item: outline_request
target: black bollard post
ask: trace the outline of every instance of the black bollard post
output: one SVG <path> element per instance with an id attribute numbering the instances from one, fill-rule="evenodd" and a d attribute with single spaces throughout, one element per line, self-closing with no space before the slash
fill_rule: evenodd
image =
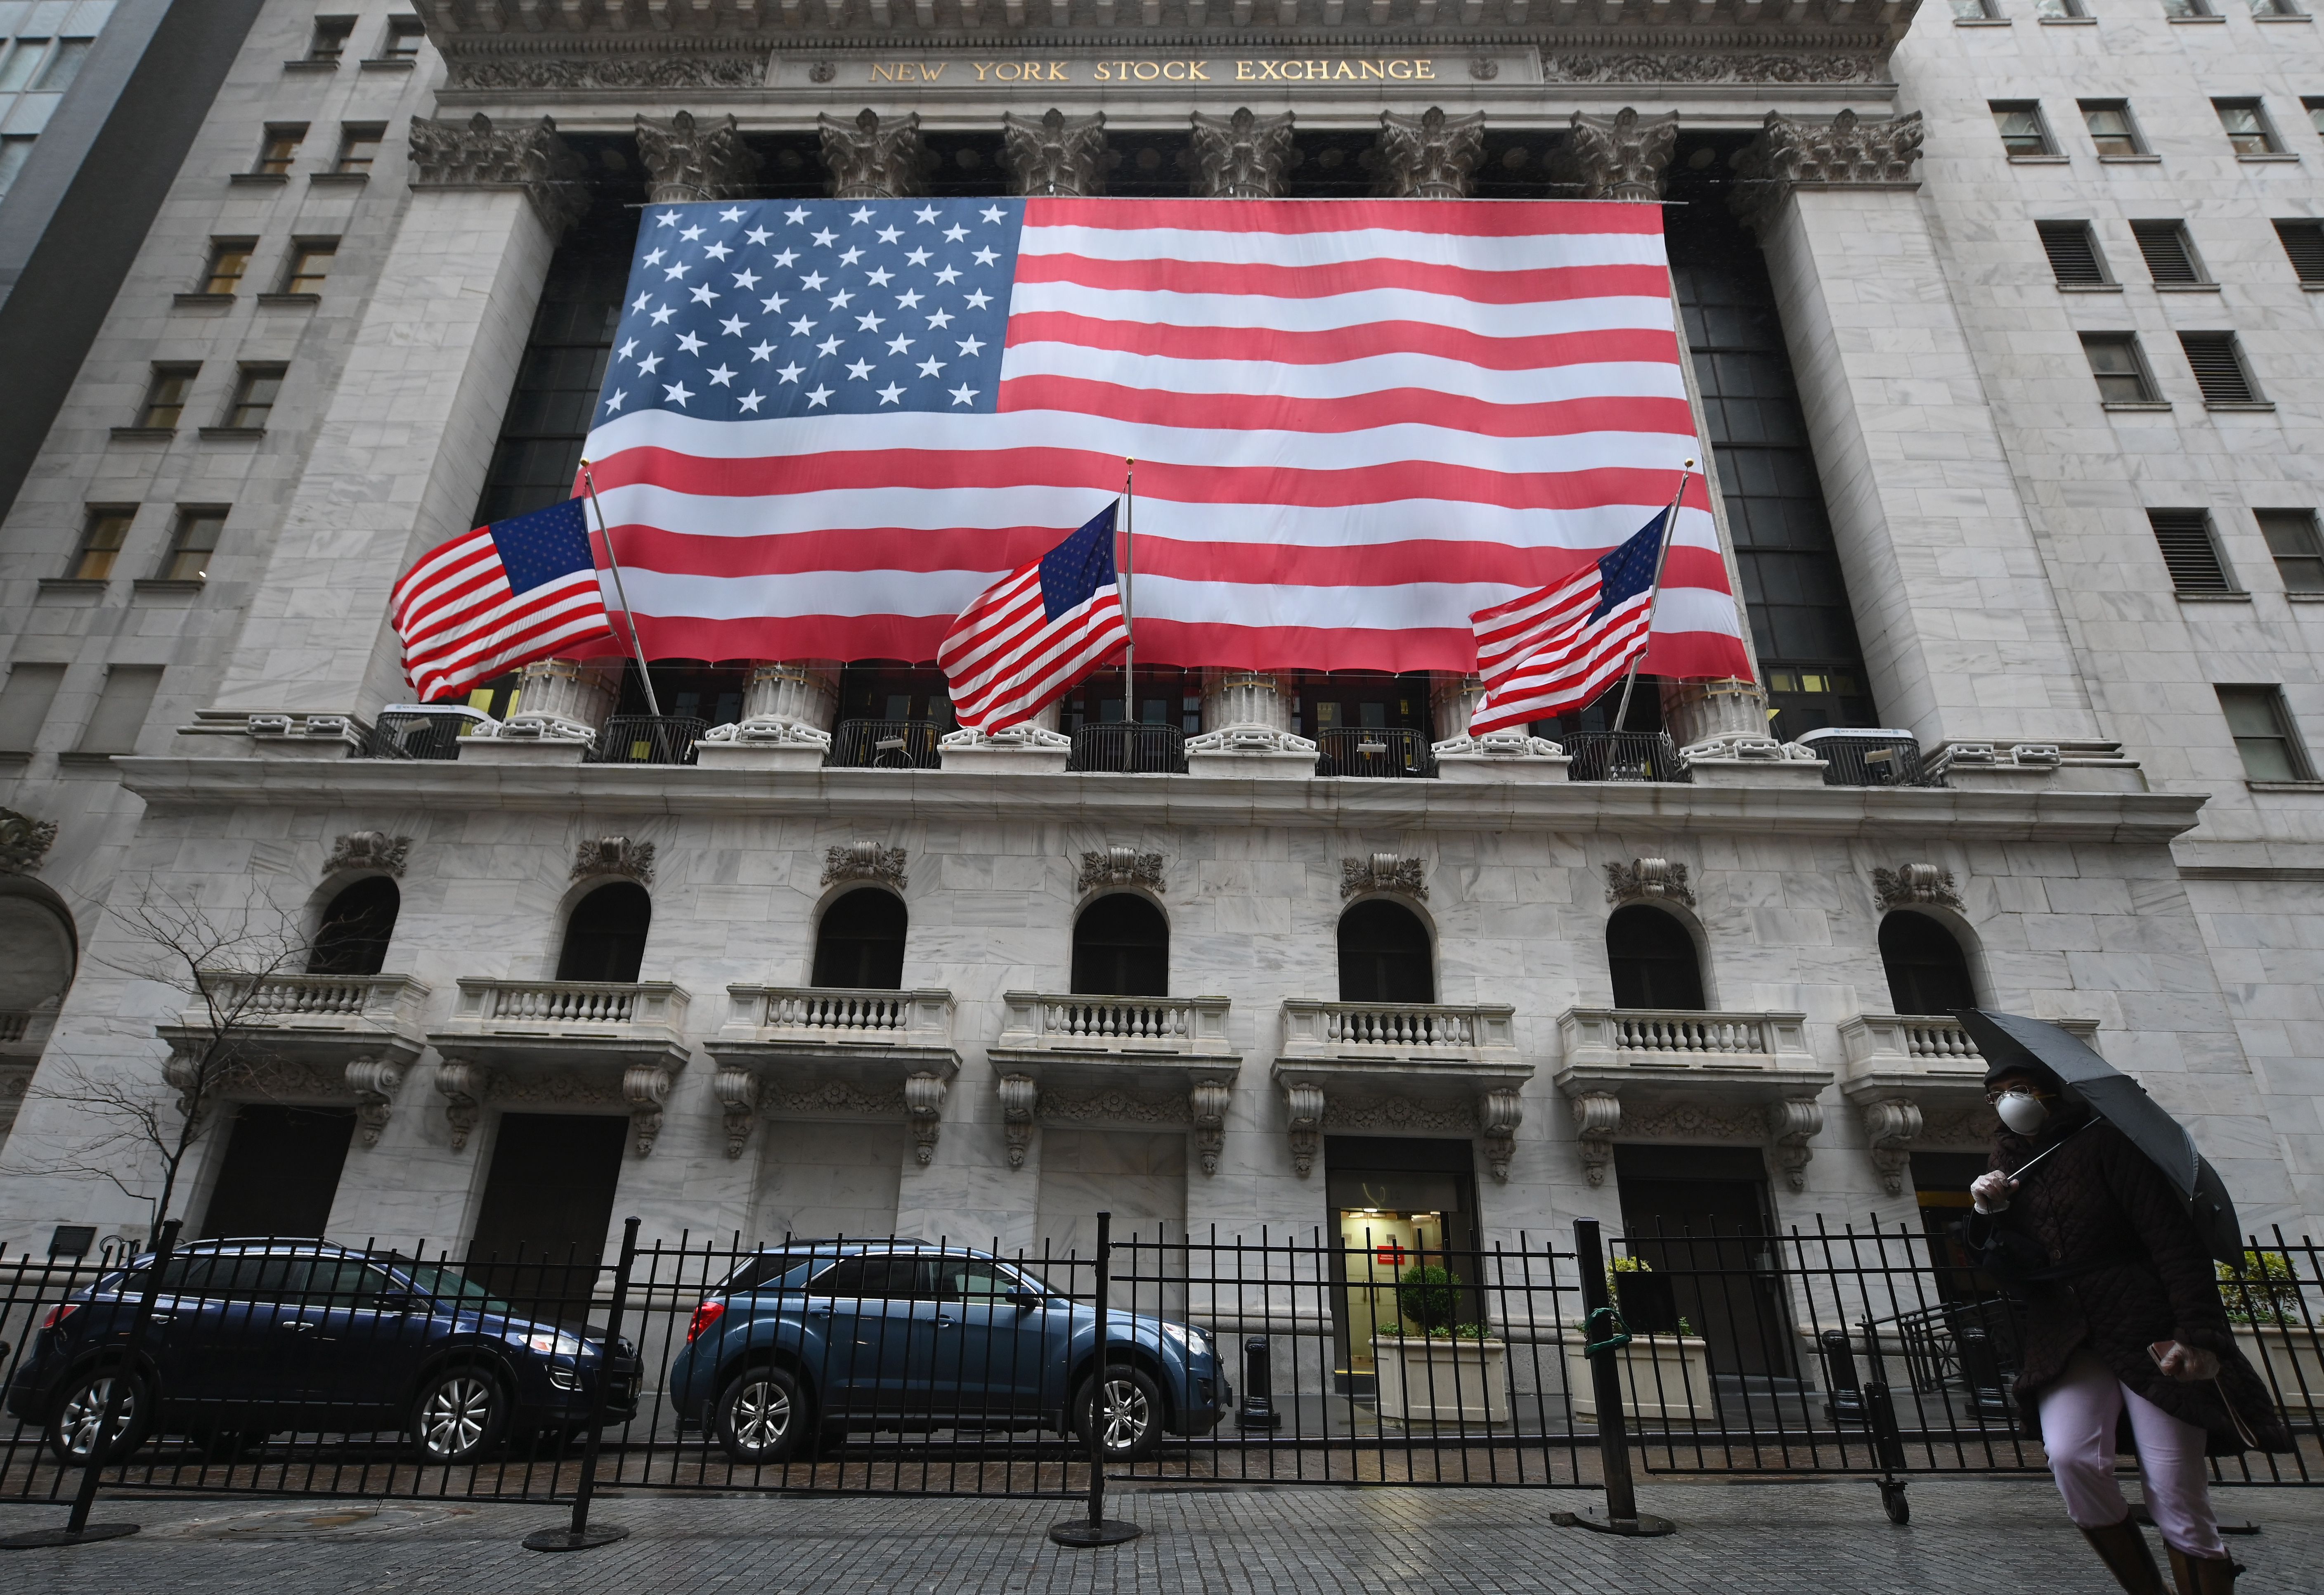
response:
<path id="1" fill-rule="evenodd" d="M 1282 1415 L 1274 1408 L 1271 1397 L 1271 1354 L 1269 1336 L 1259 1335 L 1245 1339 L 1245 1394 L 1237 1417 L 1240 1429 L 1274 1429 L 1281 1426 Z"/>
<path id="2" fill-rule="evenodd" d="M 1826 1416 L 1836 1424 L 1859 1424 L 1868 1421 L 1848 1331 L 1837 1328 L 1825 1331 L 1819 1336 L 1825 1369 L 1827 1393 L 1825 1406 Z"/>
<path id="3" fill-rule="evenodd" d="M 1137 1525 L 1103 1517 L 1106 1385 L 1111 1361 L 1108 1340 L 1111 1233 L 1111 1212 L 1100 1212 L 1098 1217 L 1095 1270 L 1094 1343 L 1089 1415 L 1090 1486 L 1087 1516 L 1054 1524 L 1047 1532 L 1052 1542 L 1071 1548 L 1093 1548 L 1126 1543 L 1139 1536 L 1143 1530 Z M 1157 1413 L 1148 1421 L 1160 1421 Z"/>
<path id="4" fill-rule="evenodd" d="M 539 1530 L 521 1542 L 526 1549 L 543 1552 L 569 1552 L 592 1548 L 627 1538 L 632 1531 L 624 1526 L 589 1526 L 588 1520 L 608 1399 L 611 1369 L 619 1337 L 635 1255 L 641 1220 L 633 1216 L 627 1218 L 613 1280 L 613 1287 L 589 1422 L 584 1443 L 581 1474 L 576 1487 L 571 1520 L 567 1528 Z M 586 1305 L 582 1318 L 586 1328 Z"/>
<path id="5" fill-rule="evenodd" d="M 1553 1523 L 1633 1537 L 1654 1537 L 1676 1532 L 1671 1520 L 1637 1512 L 1627 1434 L 1627 1424 L 1617 1352 L 1629 1339 L 1618 1310 L 1610 1304 L 1606 1280 L 1606 1267 L 1598 1222 L 1585 1219 L 1575 1222 L 1575 1245 L 1584 1318 L 1582 1332 L 1597 1407 L 1606 1502 L 1603 1512 L 1552 1513 Z"/>

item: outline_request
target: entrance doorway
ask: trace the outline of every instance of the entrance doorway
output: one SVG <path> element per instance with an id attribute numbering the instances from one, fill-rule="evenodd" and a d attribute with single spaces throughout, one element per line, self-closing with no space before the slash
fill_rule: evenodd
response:
<path id="1" fill-rule="evenodd" d="M 1339 1393 L 1369 1394 L 1376 1388 L 1375 1334 L 1403 1330 L 1443 1330 L 1483 1317 L 1476 1250 L 1476 1208 L 1472 1148 L 1468 1141 L 1388 1138 L 1326 1137 L 1326 1197 L 1340 1248 L 1332 1258 L 1335 1352 L 1334 1385 Z"/>
<path id="2" fill-rule="evenodd" d="M 355 1111 L 245 1103 L 238 1106 L 227 1134 L 219 1172 L 205 1211 L 201 1236 L 206 1239 L 241 1238 L 323 1239 L 355 1123 Z"/>
<path id="3" fill-rule="evenodd" d="M 1672 1275 L 1671 1307 L 1685 1328 L 1704 1338 L 1713 1374 L 1796 1378 L 1764 1161 L 1756 1148 L 1618 1145 L 1614 1150 L 1628 1251 L 1656 1273 Z"/>
<path id="4" fill-rule="evenodd" d="M 605 1246 L 629 1126 L 626 1117 L 508 1113 L 502 1115 L 469 1252 L 471 1273 L 491 1291 L 521 1305 L 533 1301 L 552 1316 L 559 1301 L 570 1298 L 574 1314 L 584 1311 Z"/>

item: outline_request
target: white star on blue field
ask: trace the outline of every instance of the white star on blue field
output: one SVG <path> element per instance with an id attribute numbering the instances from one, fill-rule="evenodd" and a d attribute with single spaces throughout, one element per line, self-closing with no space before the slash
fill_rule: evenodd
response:
<path id="1" fill-rule="evenodd" d="M 626 300 L 595 416 L 598 424 L 648 408 L 717 420 L 893 411 L 992 412 L 1024 210 L 1022 200 L 982 198 L 711 202 L 648 206 L 643 215 Z"/>

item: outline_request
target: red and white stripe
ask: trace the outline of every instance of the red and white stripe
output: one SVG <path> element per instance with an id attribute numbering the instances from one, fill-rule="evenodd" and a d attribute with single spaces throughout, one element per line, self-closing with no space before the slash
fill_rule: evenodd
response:
<path id="1" fill-rule="evenodd" d="M 1671 470 L 1701 452 L 1688 409 L 1657 207 L 1588 202 L 1028 199 L 996 414 L 872 414 L 717 422 L 655 410 L 614 417 L 586 444 L 649 654 L 703 658 L 930 658 L 960 610 L 1008 573 L 1038 558 L 1093 498 L 1117 490 L 1123 456 L 1139 460 L 1139 652 L 1157 664 L 1399 670 L 1474 668 L 1471 613 L 1559 581 L 1626 539 L 1664 505 Z M 1649 668 L 1677 677 L 1748 675 L 1738 615 L 1707 505 L 1695 493 L 1672 538 Z"/>
<path id="2" fill-rule="evenodd" d="M 1600 601 L 1603 584 L 1599 567 L 1594 564 L 1555 588 L 1522 596 L 1475 616 L 1479 670 L 1488 690 L 1472 712 L 1468 730 L 1473 736 L 1583 709 L 1618 678 L 1646 646 L 1654 596 L 1651 589 L 1634 595 L 1593 623 L 1590 617 Z"/>
<path id="3" fill-rule="evenodd" d="M 1046 618 L 1038 559 L 985 591 L 959 616 L 936 652 L 950 684 L 954 715 L 964 727 L 990 732 L 1025 723 L 1130 640 L 1116 585 L 1101 587 L 1088 599 L 1050 621 Z"/>
<path id="4" fill-rule="evenodd" d="M 617 651 L 595 569 L 578 571 L 517 595 L 512 592 L 497 546 L 487 527 L 470 532 L 427 554 L 396 583 L 392 595 L 392 621 L 403 643 L 404 668 L 422 703 L 471 688 L 512 668 L 544 658 Z"/>

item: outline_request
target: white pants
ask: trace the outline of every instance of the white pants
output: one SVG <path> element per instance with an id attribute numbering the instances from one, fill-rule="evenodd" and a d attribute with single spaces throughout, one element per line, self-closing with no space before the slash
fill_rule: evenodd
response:
<path id="1" fill-rule="evenodd" d="M 2122 1383 L 2093 1353 L 2085 1350 L 2076 1352 L 2061 1379 L 2040 1398 L 2039 1415 L 2050 1464 L 2070 1519 L 2080 1527 L 2105 1527 L 2123 1521 L 2130 1510 L 2115 1476 L 2116 1424 L 2126 1402 L 2129 1410 L 2148 1512 L 2168 1545 L 2193 1558 L 2216 1559 L 2227 1554 L 2218 1531 L 2207 1489 L 2206 1431 L 2165 1412 Z"/>

